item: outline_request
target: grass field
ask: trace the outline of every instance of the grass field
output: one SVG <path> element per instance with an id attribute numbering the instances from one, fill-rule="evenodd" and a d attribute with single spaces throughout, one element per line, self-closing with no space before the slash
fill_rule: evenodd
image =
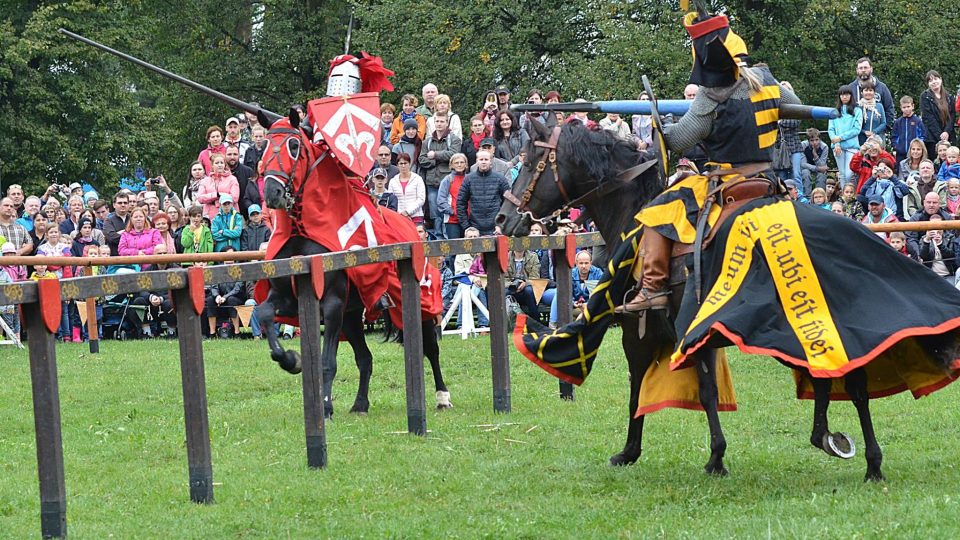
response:
<path id="1" fill-rule="evenodd" d="M 269 361 L 262 344 L 249 341 L 205 342 L 216 505 L 200 506 L 189 503 L 178 357 L 176 342 L 104 342 L 100 356 L 90 356 L 82 345 L 58 345 L 69 533 L 74 538 L 748 538 L 905 538 L 954 537 L 958 530 L 960 419 L 956 384 L 918 402 L 904 394 L 872 403 L 888 482 L 864 485 L 862 452 L 849 462 L 831 458 L 808 445 L 812 403 L 793 400 L 790 372 L 768 358 L 731 355 L 740 411 L 721 415 L 729 445 L 726 463 L 732 474 L 726 478 L 707 477 L 700 471 L 708 456 L 706 423 L 702 414 L 669 409 L 647 418 L 644 455 L 634 467 L 608 468 L 606 458 L 621 448 L 625 434 L 626 366 L 611 334 L 592 375 L 571 404 L 557 399 L 557 381 L 514 353 L 511 359 L 513 414 L 493 415 L 487 339 L 442 341 L 444 371 L 456 408 L 440 413 L 433 411 L 432 379 L 427 375 L 429 435 L 421 437 L 395 433 L 406 429 L 401 348 L 395 344 L 374 346 L 375 366 L 369 417 L 347 415 L 358 375 L 347 347 L 340 355 L 340 371 L 334 390 L 338 414 L 328 428 L 330 467 L 323 471 L 306 470 L 300 378 L 286 375 Z M 0 349 L 0 456 L 0 538 L 39 537 L 39 502 L 27 352 Z M 849 433 L 863 447 L 855 412 L 850 403 L 835 403 L 830 427 Z"/>

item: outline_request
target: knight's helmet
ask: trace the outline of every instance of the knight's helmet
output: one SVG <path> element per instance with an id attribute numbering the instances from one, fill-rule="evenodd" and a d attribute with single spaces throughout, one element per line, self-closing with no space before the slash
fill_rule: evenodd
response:
<path id="1" fill-rule="evenodd" d="M 394 87 L 387 78 L 395 74 L 394 72 L 384 67 L 381 57 L 372 56 L 363 51 L 360 58 L 347 54 L 338 56 L 331 60 L 326 93 L 327 96 L 347 96 L 363 92 L 393 91 Z"/>
<path id="2" fill-rule="evenodd" d="M 731 30 L 727 17 L 720 15 L 702 15 L 696 12 L 690 12 L 684 17 L 683 24 L 692 41 L 693 66 L 689 82 L 709 88 L 730 86 L 740 78 L 740 67 L 748 65 L 749 59 L 747 48 L 743 39 Z"/>

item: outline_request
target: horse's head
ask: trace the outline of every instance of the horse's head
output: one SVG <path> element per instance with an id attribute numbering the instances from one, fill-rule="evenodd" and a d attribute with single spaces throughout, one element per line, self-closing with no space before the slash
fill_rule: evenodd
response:
<path id="1" fill-rule="evenodd" d="M 563 207 L 575 186 L 563 183 L 573 181 L 560 170 L 557 146 L 562 131 L 559 126 L 547 126 L 536 120 L 529 123 L 530 139 L 526 147 L 523 164 L 510 193 L 506 197 L 496 218 L 496 222 L 500 227 L 503 234 L 510 236 L 525 236 L 534 222 L 551 220 L 554 212 Z"/>
<path id="2" fill-rule="evenodd" d="M 300 115 L 295 109 L 291 109 L 289 116 L 275 121 L 271 126 L 266 136 L 266 145 L 261 162 L 261 173 L 264 177 L 263 198 L 267 208 L 289 210 L 294 205 L 294 194 L 306 178 L 310 163 L 313 161 L 314 147 L 307 133 L 300 127 Z"/>
<path id="3" fill-rule="evenodd" d="M 619 138 L 611 132 L 590 130 L 578 122 L 571 122 L 559 128 L 534 121 L 529 123 L 530 138 L 521 170 L 496 219 L 504 235 L 526 236 L 532 223 L 551 221 L 560 211 L 584 205 L 592 208 L 594 214 L 601 208 L 603 215 L 592 215 L 598 226 L 602 220 L 612 228 L 621 227 L 627 212 L 631 216 L 664 188 L 653 167 L 637 170 L 631 168 L 652 157 L 643 155 L 632 141 Z"/>

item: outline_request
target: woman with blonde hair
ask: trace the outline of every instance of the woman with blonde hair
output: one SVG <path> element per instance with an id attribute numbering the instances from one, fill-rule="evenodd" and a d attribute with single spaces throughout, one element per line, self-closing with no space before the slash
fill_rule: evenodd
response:
<path id="1" fill-rule="evenodd" d="M 915 137 L 909 144 L 906 158 L 900 161 L 899 166 L 899 179 L 907 181 L 909 177 L 916 176 L 919 172 L 920 163 L 927 158 L 927 150 L 923 140 Z"/>
<path id="2" fill-rule="evenodd" d="M 445 94 L 440 94 L 436 96 L 434 103 L 434 115 L 426 120 L 426 135 L 425 140 L 429 139 L 435 130 L 434 118 L 438 115 L 446 115 L 448 119 L 448 130 L 459 140 L 463 141 L 463 133 L 460 119 L 458 115 L 451 110 L 452 104 L 449 96 Z"/>

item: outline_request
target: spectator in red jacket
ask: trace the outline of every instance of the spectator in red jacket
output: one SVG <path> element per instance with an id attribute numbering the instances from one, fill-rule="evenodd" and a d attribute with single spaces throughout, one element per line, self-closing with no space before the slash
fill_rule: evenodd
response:
<path id="1" fill-rule="evenodd" d="M 860 193 L 864 183 L 872 176 L 872 168 L 883 159 L 887 159 L 891 163 L 895 162 L 894 157 L 885 150 L 883 148 L 882 142 L 878 142 L 873 136 L 862 145 L 860 149 L 853 157 L 850 166 L 852 172 L 858 175 L 856 187 L 856 191 Z"/>

